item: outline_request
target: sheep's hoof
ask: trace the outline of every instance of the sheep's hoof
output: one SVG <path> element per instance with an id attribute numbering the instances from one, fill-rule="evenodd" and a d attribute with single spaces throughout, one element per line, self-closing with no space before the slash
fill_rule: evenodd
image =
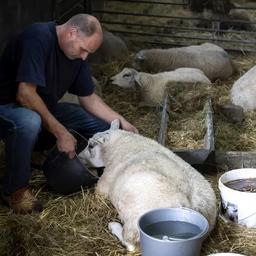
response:
<path id="1" fill-rule="evenodd" d="M 120 223 L 116 222 L 111 222 L 108 224 L 108 228 L 112 234 L 116 236 L 126 248 L 129 252 L 134 252 L 135 250 L 135 246 L 125 241 L 124 241 L 122 233 L 123 229 L 122 225 Z"/>
<path id="2" fill-rule="evenodd" d="M 129 244 L 127 243 L 126 247 L 129 252 L 134 252 L 135 250 L 135 246 L 131 244 Z"/>

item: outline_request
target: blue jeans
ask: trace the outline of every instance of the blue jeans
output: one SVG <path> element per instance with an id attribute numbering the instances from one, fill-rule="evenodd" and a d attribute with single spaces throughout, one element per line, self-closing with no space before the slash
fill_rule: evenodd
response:
<path id="1" fill-rule="evenodd" d="M 45 148 L 49 148 L 55 144 L 55 138 L 42 127 L 42 121 L 40 115 L 36 112 L 20 106 L 14 103 L 10 103 L 12 104 L 0 105 L 0 135 L 5 143 L 6 165 L 6 173 L 3 182 L 3 195 L 9 195 L 21 188 L 28 186 L 29 181 L 31 174 L 31 157 L 33 150 L 37 149 L 42 150 Z M 109 129 L 109 124 L 87 112 L 81 107 L 79 105 L 70 103 L 58 103 L 52 113 L 58 121 L 64 125 L 68 129 L 72 129 L 78 132 L 87 138 L 93 136 L 93 134 Z"/>

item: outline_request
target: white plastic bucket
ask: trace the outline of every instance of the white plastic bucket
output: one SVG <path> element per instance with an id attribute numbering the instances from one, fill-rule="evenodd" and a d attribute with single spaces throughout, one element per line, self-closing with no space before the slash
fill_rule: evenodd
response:
<path id="1" fill-rule="evenodd" d="M 240 224 L 246 226 L 250 228 L 256 228 L 256 193 L 250 192 L 243 192 L 236 190 L 230 188 L 225 185 L 226 182 L 242 179 L 256 178 L 256 169 L 252 168 L 246 168 L 242 169 L 237 169 L 229 171 L 225 173 L 220 177 L 218 185 L 219 185 L 219 189 L 221 194 L 221 214 L 225 219 L 233 221 L 235 223 Z"/>

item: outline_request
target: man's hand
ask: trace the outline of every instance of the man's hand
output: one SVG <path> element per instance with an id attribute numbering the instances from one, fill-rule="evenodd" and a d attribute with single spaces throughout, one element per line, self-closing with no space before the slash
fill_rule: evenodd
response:
<path id="1" fill-rule="evenodd" d="M 58 150 L 67 154 L 68 154 L 69 158 L 73 158 L 75 156 L 76 140 L 70 132 L 52 115 L 43 101 L 39 95 L 38 95 L 36 90 L 37 86 L 33 84 L 25 83 L 19 83 L 18 87 L 18 91 L 16 97 L 17 101 L 23 106 L 37 112 L 40 116 L 42 120 L 44 127 L 56 137 Z"/>
<path id="2" fill-rule="evenodd" d="M 113 120 L 118 119 L 120 120 L 121 128 L 124 130 L 136 133 L 138 133 L 138 131 L 136 127 L 135 127 L 131 124 L 122 116 L 110 108 L 99 96 L 94 93 L 90 95 L 83 97 L 79 97 L 80 104 L 88 111 L 98 117 L 104 120 L 110 124 Z"/>
<path id="3" fill-rule="evenodd" d="M 124 130 L 129 131 L 135 133 L 139 134 L 137 133 L 139 133 L 138 129 L 126 120 L 127 119 L 121 118 L 120 120 L 121 128 Z"/>
<path id="4" fill-rule="evenodd" d="M 76 147 L 77 141 L 72 134 L 67 131 L 65 133 L 61 134 L 62 135 L 57 138 L 57 147 L 60 152 L 62 152 L 66 153 L 69 157 L 71 160 L 76 154 Z"/>

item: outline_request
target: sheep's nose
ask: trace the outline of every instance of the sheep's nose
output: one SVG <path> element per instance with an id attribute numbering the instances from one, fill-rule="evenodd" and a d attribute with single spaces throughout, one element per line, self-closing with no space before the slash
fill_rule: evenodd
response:
<path id="1" fill-rule="evenodd" d="M 112 81 L 116 79 L 116 75 L 111 77 L 110 78 L 111 82 Z"/>

